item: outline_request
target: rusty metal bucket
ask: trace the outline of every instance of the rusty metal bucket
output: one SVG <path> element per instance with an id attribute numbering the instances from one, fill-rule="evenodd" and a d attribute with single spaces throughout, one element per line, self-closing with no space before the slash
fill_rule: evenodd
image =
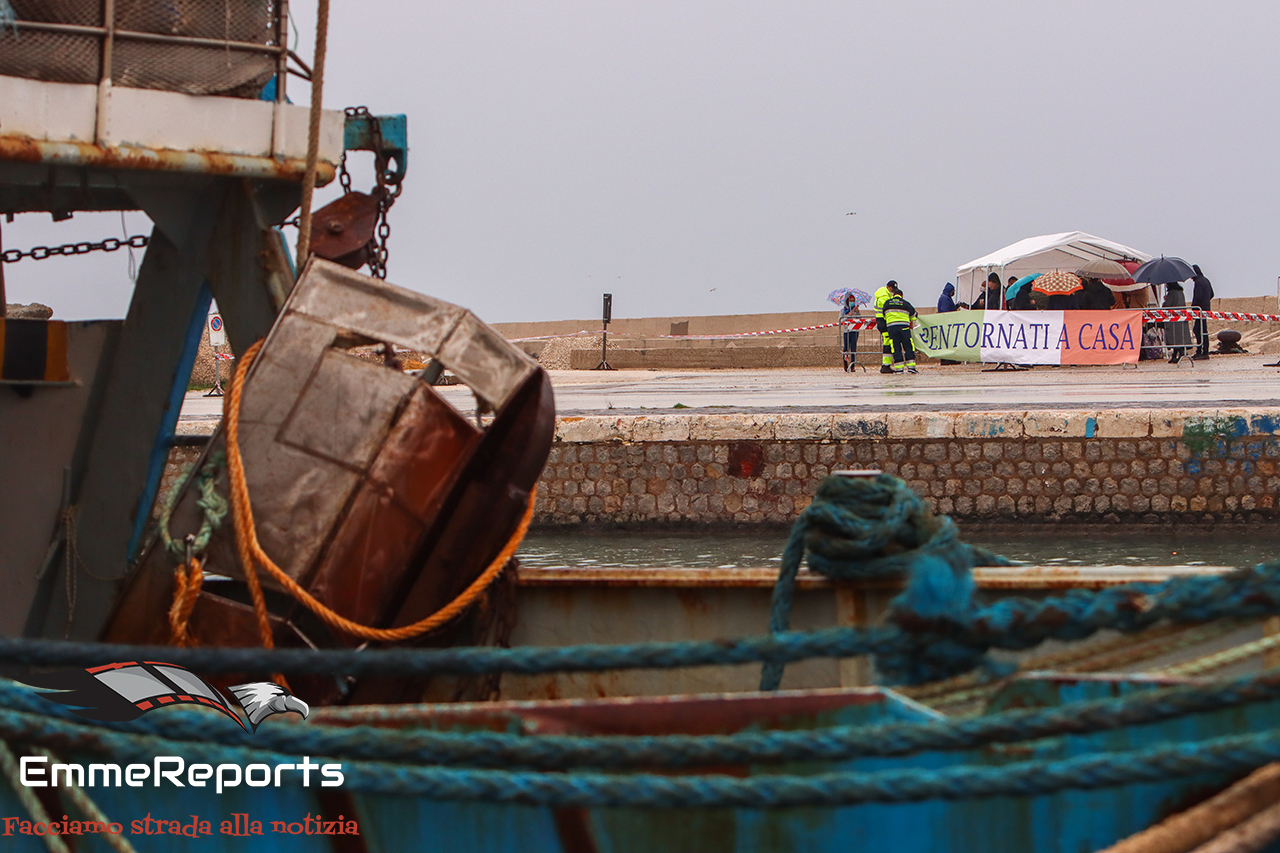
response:
<path id="1" fill-rule="evenodd" d="M 310 261 L 246 377 L 239 423 L 240 442 L 260 545 L 285 573 L 331 610 L 364 626 L 395 627 L 417 622 L 451 601 L 496 557 L 516 527 L 549 452 L 555 419 L 550 382 L 541 368 L 467 310 L 380 281 L 323 260 Z M 229 517 L 213 534 L 206 551 L 205 572 L 212 576 L 200 593 L 187 628 L 198 645 L 255 646 L 261 641 Z M 169 642 L 168 610 L 173 599 L 175 557 L 156 541 L 147 549 L 102 637 L 106 641 L 136 643 Z M 264 577 L 275 642 L 281 646 L 340 647 L 360 642 L 329 627 Z M 310 703 L 419 700 L 426 686 L 382 679 L 361 684 L 314 678 L 293 686 Z M 176 542 L 199 529 L 205 517 L 194 478 L 176 498 L 168 530 Z M 478 406 L 472 417 L 456 410 L 431 385 L 445 368 L 473 390 Z M 436 644 L 478 641 L 489 625 L 475 613 L 418 642 Z M 427 368 L 413 375 L 399 368 L 394 349 L 402 347 L 430 358 Z M 220 428 L 197 466 L 225 451 L 226 435 Z M 386 358 L 353 353 L 381 343 Z M 227 494 L 226 472 L 218 472 L 214 488 Z M 452 684 L 444 690 L 466 697 Z"/>

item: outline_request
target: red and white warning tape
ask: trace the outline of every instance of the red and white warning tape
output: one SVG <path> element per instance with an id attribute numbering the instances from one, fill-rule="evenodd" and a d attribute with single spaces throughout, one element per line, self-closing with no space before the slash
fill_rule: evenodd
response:
<path id="1" fill-rule="evenodd" d="M 1155 309 L 1143 311 L 1143 321 L 1158 321 L 1206 319 L 1249 321 L 1262 322 L 1280 322 L 1280 315 L 1274 314 L 1210 311 L 1203 311 L 1184 309 Z"/>
<path id="2" fill-rule="evenodd" d="M 513 343 L 542 340 L 548 340 L 565 337 L 573 337 L 585 335 L 596 335 L 601 334 L 601 330 L 582 330 L 571 333 L 542 335 L 512 339 L 508 339 L 508 343 Z"/>
<path id="3" fill-rule="evenodd" d="M 816 330 L 835 327 L 841 324 L 837 322 L 800 327 L 754 332 L 706 335 L 646 335 L 641 337 L 647 337 L 667 339 L 697 339 L 702 340 L 744 338 Z M 873 319 L 870 325 L 874 325 Z"/>

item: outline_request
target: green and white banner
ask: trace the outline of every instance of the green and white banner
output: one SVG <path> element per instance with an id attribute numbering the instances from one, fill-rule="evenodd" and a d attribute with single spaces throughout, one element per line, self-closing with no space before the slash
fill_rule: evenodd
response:
<path id="1" fill-rule="evenodd" d="M 920 316 L 912 338 L 918 350 L 932 357 L 971 362 L 1025 364 L 1112 364 L 1137 362 L 1141 340 L 1142 310 L 1121 310 L 1099 311 L 1072 310 L 1068 311 L 961 311 Z"/>

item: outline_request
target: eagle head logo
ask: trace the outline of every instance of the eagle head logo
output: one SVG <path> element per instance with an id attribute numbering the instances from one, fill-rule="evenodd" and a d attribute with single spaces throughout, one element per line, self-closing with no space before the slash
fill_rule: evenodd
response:
<path id="1" fill-rule="evenodd" d="M 241 705 L 254 731 L 263 720 L 271 715 L 289 712 L 296 712 L 304 719 L 309 716 L 309 706 L 274 682 L 256 682 L 232 686 L 228 688 Z"/>

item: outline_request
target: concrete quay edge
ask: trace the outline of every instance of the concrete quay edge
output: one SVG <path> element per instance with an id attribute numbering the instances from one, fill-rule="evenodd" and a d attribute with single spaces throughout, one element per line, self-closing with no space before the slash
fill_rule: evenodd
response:
<path id="1" fill-rule="evenodd" d="M 680 413 L 564 416 L 557 419 L 555 441 L 566 444 L 725 441 L 841 441 L 864 439 L 1186 438 L 1204 441 L 1246 437 L 1280 435 L 1280 407 L 1247 408 L 1147 409 L 1053 411 L 1020 409 L 1001 411 L 957 412 L 803 413 Z"/>

